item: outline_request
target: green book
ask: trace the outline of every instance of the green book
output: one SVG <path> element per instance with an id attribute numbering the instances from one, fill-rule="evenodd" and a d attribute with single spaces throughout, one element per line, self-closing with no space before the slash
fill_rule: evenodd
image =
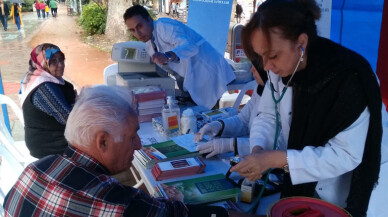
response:
<path id="1" fill-rule="evenodd" d="M 173 140 L 169 140 L 164 142 L 158 143 L 150 146 L 146 146 L 143 148 L 150 148 L 153 152 L 150 153 L 154 154 L 156 158 L 163 159 L 164 159 L 164 156 L 168 158 L 171 158 L 189 154 L 193 152 L 191 152 L 185 148 L 176 144 Z M 162 155 L 159 154 L 161 153 Z"/>
<path id="2" fill-rule="evenodd" d="M 188 204 L 196 204 L 211 203 L 219 201 L 228 200 L 232 200 L 237 201 L 240 189 L 234 186 L 231 182 L 226 179 L 224 174 L 217 174 L 213 175 L 179 181 L 164 183 L 164 185 L 175 186 L 178 190 L 182 192 L 184 196 L 184 202 Z M 162 192 L 162 195 L 166 195 L 163 190 L 162 186 L 159 183 L 157 187 L 159 192 Z"/>
<path id="3" fill-rule="evenodd" d="M 194 143 L 194 134 L 188 134 L 174 137 L 170 140 L 150 145 L 143 146 L 142 149 L 135 152 L 135 157 L 141 162 L 143 166 L 147 168 L 151 168 L 158 162 L 167 161 L 176 159 L 183 158 L 198 156 L 200 152 L 195 151 L 196 143 Z M 204 140 L 204 142 L 208 140 Z"/>

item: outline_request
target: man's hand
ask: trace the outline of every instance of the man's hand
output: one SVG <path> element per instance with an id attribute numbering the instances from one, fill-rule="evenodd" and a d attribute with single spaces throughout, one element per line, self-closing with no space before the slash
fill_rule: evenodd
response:
<path id="1" fill-rule="evenodd" d="M 162 184 L 163 189 L 167 195 L 170 200 L 179 201 L 183 202 L 184 196 L 182 193 L 173 186 L 169 186 L 165 185 Z"/>
<path id="2" fill-rule="evenodd" d="M 157 53 L 153 54 L 152 59 L 153 62 L 160 65 L 164 65 L 168 63 L 168 59 L 165 54 L 160 52 L 155 52 Z"/>

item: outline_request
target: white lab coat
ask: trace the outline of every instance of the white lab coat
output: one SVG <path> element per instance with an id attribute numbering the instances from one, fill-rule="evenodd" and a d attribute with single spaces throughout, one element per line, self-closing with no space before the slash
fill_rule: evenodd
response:
<path id="1" fill-rule="evenodd" d="M 252 97 L 247 103 L 241 110 L 239 114 L 225 119 L 223 119 L 225 125 L 221 137 L 237 137 L 238 151 L 240 155 L 246 155 L 250 153 L 249 139 L 249 135 L 250 129 L 254 119 L 258 114 L 258 109 L 260 101 L 261 96 L 257 94 L 257 90 L 258 86 L 256 86 L 253 92 Z"/>
<path id="2" fill-rule="evenodd" d="M 294 185 L 298 184 L 318 181 L 316 191 L 321 199 L 325 200 L 338 205 L 342 207 L 346 207 L 346 199 L 349 193 L 351 175 L 351 171 L 361 163 L 369 124 L 369 112 L 368 107 L 363 111 L 358 119 L 350 126 L 328 141 L 326 145 L 321 147 L 307 146 L 302 150 L 286 150 L 292 116 L 292 87 L 289 87 L 279 105 L 280 114 L 281 128 L 279 139 L 279 149 L 288 151 L 287 154 L 291 180 Z M 265 149 L 273 149 L 273 143 L 276 123 L 275 118 L 274 103 L 272 97 L 268 81 L 260 101 L 259 110 L 260 115 L 253 121 L 250 134 L 250 143 L 251 149 L 255 146 L 260 146 Z M 271 73 L 271 77 L 276 91 L 274 96 L 278 99 L 284 85 L 279 77 Z"/>
<path id="3" fill-rule="evenodd" d="M 386 207 L 387 201 L 385 201 L 387 197 L 388 193 L 388 114 L 383 104 L 382 112 L 383 134 L 381 150 L 381 163 L 378 183 L 376 187 L 373 189 L 369 203 L 367 214 L 368 217 L 388 217 L 388 210 Z"/>
<path id="4" fill-rule="evenodd" d="M 181 22 L 168 18 L 160 18 L 154 22 L 154 29 L 152 33 L 155 39 L 155 44 L 159 52 L 165 52 L 172 51 L 180 58 L 180 62 L 171 62 L 167 65 L 174 71 L 184 78 L 183 86 L 190 94 L 195 103 L 198 105 L 204 106 L 210 109 L 215 105 L 217 101 L 227 89 L 227 84 L 235 79 L 235 75 L 231 67 L 221 55 L 204 39 L 197 33 Z M 154 53 L 151 41 L 146 42 L 147 52 L 151 57 Z"/>

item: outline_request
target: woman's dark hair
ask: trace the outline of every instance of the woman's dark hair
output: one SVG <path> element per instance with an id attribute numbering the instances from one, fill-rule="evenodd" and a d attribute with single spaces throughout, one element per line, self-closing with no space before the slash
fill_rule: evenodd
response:
<path id="1" fill-rule="evenodd" d="M 275 27 L 281 30 L 283 38 L 293 41 L 297 40 L 300 34 L 305 33 L 309 36 L 309 42 L 313 41 L 317 36 L 317 31 L 315 21 L 319 19 L 321 15 L 320 9 L 314 0 L 268 0 L 261 4 L 258 10 L 243 29 L 242 34 L 242 40 L 244 51 L 248 58 L 252 60 L 258 58 L 261 63 L 261 58 L 253 50 L 251 42 L 251 34 L 257 29 L 261 29 L 269 41 L 269 35 L 270 29 Z"/>
<path id="2" fill-rule="evenodd" d="M 144 19 L 149 20 L 147 19 L 152 19 L 148 12 L 143 6 L 139 5 L 134 5 L 126 10 L 123 16 L 124 20 L 124 22 L 134 16 L 139 15 L 143 17 Z"/>

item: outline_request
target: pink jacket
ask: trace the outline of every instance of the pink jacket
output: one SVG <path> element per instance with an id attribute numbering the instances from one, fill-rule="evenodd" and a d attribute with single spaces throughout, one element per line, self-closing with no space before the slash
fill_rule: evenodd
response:
<path id="1" fill-rule="evenodd" d="M 36 1 L 35 4 L 35 8 L 38 10 L 40 10 L 40 5 L 39 1 Z"/>
<path id="2" fill-rule="evenodd" d="M 44 10 L 45 8 L 45 3 L 41 2 L 43 3 L 40 3 L 40 10 Z"/>

